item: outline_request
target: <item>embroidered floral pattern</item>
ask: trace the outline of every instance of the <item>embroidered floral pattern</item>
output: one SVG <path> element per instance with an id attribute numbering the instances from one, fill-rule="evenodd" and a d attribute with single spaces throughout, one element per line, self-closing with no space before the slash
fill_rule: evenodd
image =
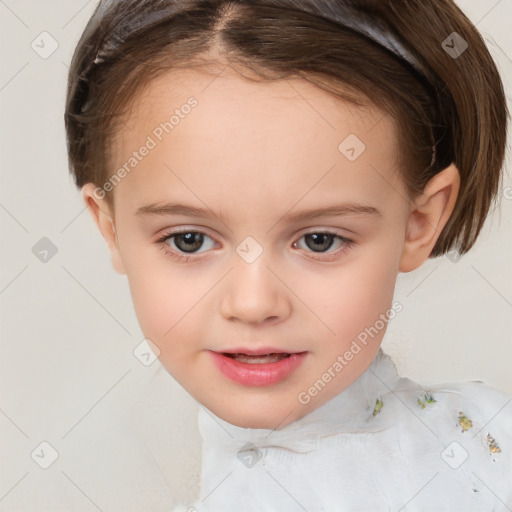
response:
<path id="1" fill-rule="evenodd" d="M 501 450 L 495 439 L 488 433 L 486 435 L 488 446 L 489 444 L 489 449 L 490 453 L 501 453 Z"/>
<path id="2" fill-rule="evenodd" d="M 380 413 L 381 410 L 383 406 L 383 402 L 379 399 L 377 399 L 376 402 L 373 412 L 373 416 L 375 416 Z"/>
<path id="3" fill-rule="evenodd" d="M 468 431 L 473 425 L 471 420 L 466 416 L 464 414 L 461 410 L 459 413 L 458 419 L 459 423 L 462 428 L 462 432 Z"/>
<path id="4" fill-rule="evenodd" d="M 425 392 L 424 394 L 419 397 L 417 401 L 418 404 L 423 410 L 426 406 L 426 404 L 430 404 L 438 402 L 433 398 L 433 395 L 429 392 Z"/>

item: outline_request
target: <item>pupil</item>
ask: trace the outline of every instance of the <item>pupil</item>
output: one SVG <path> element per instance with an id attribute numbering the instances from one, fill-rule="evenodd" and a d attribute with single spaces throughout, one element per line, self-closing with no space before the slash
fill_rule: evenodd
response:
<path id="1" fill-rule="evenodd" d="M 193 252 L 199 249 L 203 243 L 203 235 L 199 233 L 194 233 L 190 232 L 176 235 L 175 244 L 181 251 L 186 252 Z"/>
<path id="2" fill-rule="evenodd" d="M 306 245 L 311 249 L 316 252 L 321 252 L 328 249 L 332 246 L 333 240 L 333 235 L 325 233 L 318 234 L 309 234 L 305 236 Z M 308 242 L 312 242 L 311 244 Z"/>

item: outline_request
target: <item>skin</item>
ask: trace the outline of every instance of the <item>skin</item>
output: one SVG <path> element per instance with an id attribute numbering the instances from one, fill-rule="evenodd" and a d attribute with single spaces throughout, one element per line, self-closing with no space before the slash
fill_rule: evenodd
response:
<path id="1" fill-rule="evenodd" d="M 152 82 L 136 100 L 112 147 L 112 170 L 120 167 L 170 113 L 193 96 L 199 103 L 114 189 L 114 209 L 94 191 L 98 185 L 88 184 L 82 190 L 84 200 L 109 247 L 114 268 L 128 278 L 136 313 L 144 335 L 158 347 L 160 361 L 190 394 L 220 418 L 241 427 L 279 428 L 304 416 L 344 390 L 368 368 L 380 345 L 385 327 L 307 404 L 300 403 L 297 397 L 319 379 L 364 329 L 371 326 L 391 308 L 397 274 L 415 269 L 427 259 L 454 206 L 459 187 L 459 173 L 453 165 L 432 178 L 421 195 L 409 201 L 397 169 L 396 156 L 399 148 L 392 118 L 376 108 L 361 108 L 335 97 L 299 77 L 265 83 L 249 81 L 230 68 L 216 76 L 199 69 L 172 71 Z M 210 351 L 223 351 L 239 347 L 257 348 L 273 346 L 285 352 L 309 352 L 301 366 L 284 381 L 270 386 L 250 387 L 229 381 L 214 365 Z M 376 208 L 380 214 L 355 213 L 289 221 L 284 215 L 344 203 L 355 203 Z M 157 238 L 180 227 L 207 235 L 202 246 L 185 261 L 173 256 L 189 246 L 172 239 L 158 245 Z M 207 208 L 216 213 L 201 217 L 179 214 L 135 214 L 142 206 L 171 202 Z M 367 147 L 352 163 L 337 148 L 349 134 L 355 134 Z M 250 235 L 264 251 L 253 263 L 247 263 L 235 250 Z M 307 234 L 326 232 L 348 238 L 352 244 L 333 237 L 317 253 Z"/>

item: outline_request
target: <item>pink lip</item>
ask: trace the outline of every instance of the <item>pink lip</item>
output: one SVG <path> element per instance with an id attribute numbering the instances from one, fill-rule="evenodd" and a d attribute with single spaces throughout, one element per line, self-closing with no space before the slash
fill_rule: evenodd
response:
<path id="1" fill-rule="evenodd" d="M 282 381 L 292 373 L 302 362 L 308 352 L 292 353 L 289 357 L 273 363 L 257 364 L 245 363 L 237 361 L 224 354 L 227 353 L 243 353 L 249 355 L 258 355 L 274 353 L 283 353 L 283 350 L 264 348 L 266 349 L 250 350 L 246 349 L 228 350 L 223 353 L 211 351 L 210 352 L 217 367 L 225 376 L 236 383 L 248 386 L 266 386 L 276 384 Z"/>

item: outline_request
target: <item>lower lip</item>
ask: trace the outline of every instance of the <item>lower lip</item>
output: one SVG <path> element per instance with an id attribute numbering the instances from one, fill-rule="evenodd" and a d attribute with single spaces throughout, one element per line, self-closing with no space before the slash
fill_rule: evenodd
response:
<path id="1" fill-rule="evenodd" d="M 279 383 L 288 377 L 302 362 L 307 354 L 307 352 L 292 354 L 288 357 L 276 362 L 270 363 L 255 363 L 255 364 L 239 362 L 221 353 L 210 351 L 214 361 L 220 371 L 228 378 L 236 383 L 248 386 L 267 386 Z"/>

